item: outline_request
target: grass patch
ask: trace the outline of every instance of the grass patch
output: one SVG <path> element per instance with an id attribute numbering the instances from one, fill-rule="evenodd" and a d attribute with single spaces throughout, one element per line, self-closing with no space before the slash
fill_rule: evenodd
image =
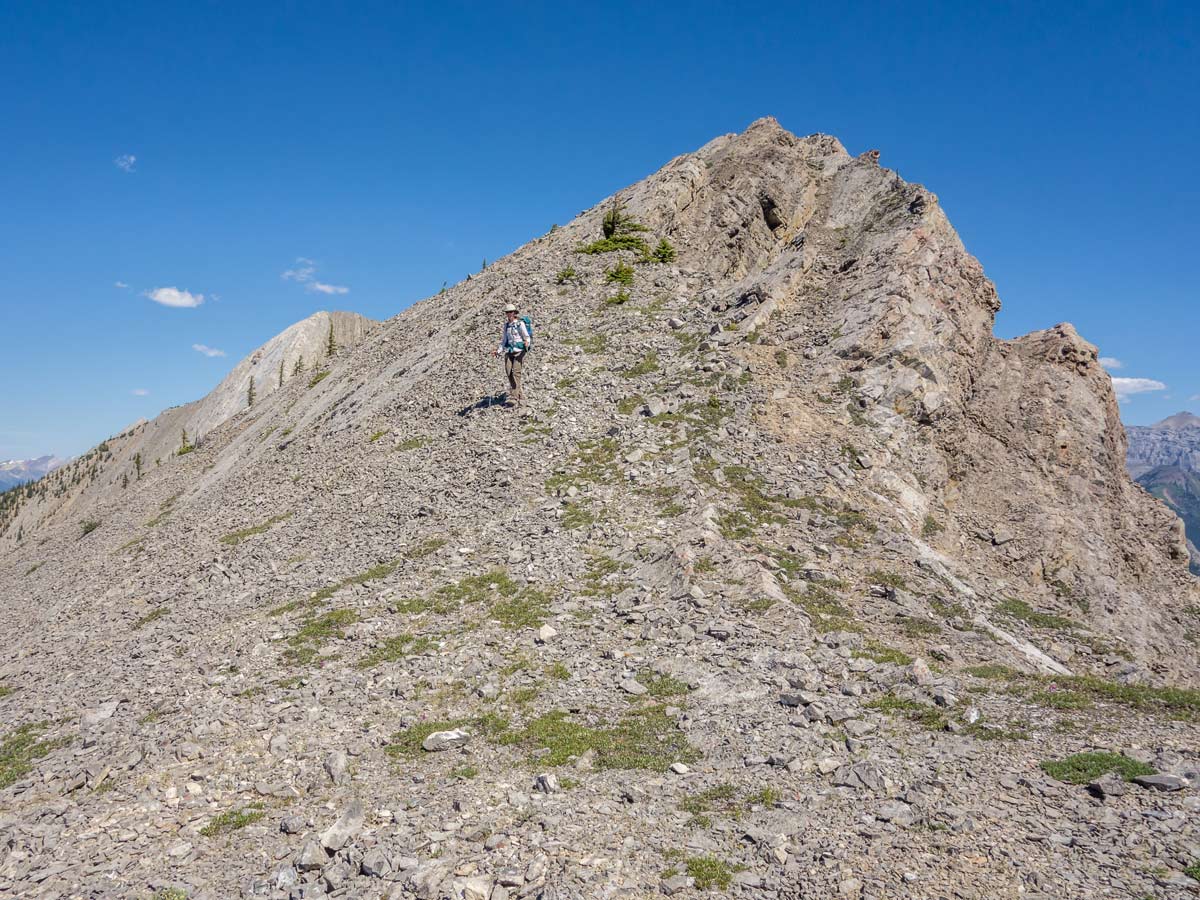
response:
<path id="1" fill-rule="evenodd" d="M 867 577 L 868 582 L 874 584 L 878 584 L 894 588 L 902 589 L 906 586 L 903 578 L 897 574 L 878 569 L 870 572 Z"/>
<path id="2" fill-rule="evenodd" d="M 455 583 L 438 589 L 435 596 L 454 606 L 479 603 L 496 596 L 507 598 L 516 596 L 520 591 L 520 586 L 502 570 L 497 569 L 484 574 L 466 577 Z"/>
<path id="3" fill-rule="evenodd" d="M 44 562 L 38 562 L 27 569 L 24 573 L 24 577 L 31 575 L 44 565 Z"/>
<path id="4" fill-rule="evenodd" d="M 166 605 L 162 605 L 136 620 L 133 624 L 133 629 L 137 630 L 167 615 L 169 609 Z"/>
<path id="5" fill-rule="evenodd" d="M 517 596 L 502 600 L 493 605 L 489 614 L 491 619 L 500 623 L 504 628 L 512 630 L 537 627 L 543 624 L 549 615 L 549 598 L 545 593 L 532 589 L 526 589 Z"/>
<path id="6" fill-rule="evenodd" d="M 266 532 L 275 524 L 286 520 L 291 516 L 290 512 L 283 515 L 273 516 L 262 524 L 226 534 L 219 539 L 221 543 L 233 546 L 252 536 Z"/>
<path id="7" fill-rule="evenodd" d="M 422 541 L 405 551 L 404 557 L 409 560 L 415 560 L 422 559 L 432 554 L 443 547 L 448 541 L 444 538 L 430 538 Z"/>
<path id="8" fill-rule="evenodd" d="M 672 697 L 683 695 L 689 692 L 690 688 L 687 683 L 668 675 L 664 675 L 643 671 L 636 676 L 636 681 L 647 688 L 647 695 L 656 699 Z"/>
<path id="9" fill-rule="evenodd" d="M 620 446 L 612 437 L 597 441 L 580 443 L 567 471 L 557 473 L 547 478 L 544 484 L 547 493 L 556 494 L 571 486 L 578 488 L 590 484 L 601 484 L 619 481 L 619 474 L 616 467 L 616 458 Z"/>
<path id="10" fill-rule="evenodd" d="M 568 339 L 565 343 L 579 347 L 585 353 L 592 355 L 601 354 L 607 351 L 607 336 L 603 333 L 596 332 L 583 335 L 574 338 Z"/>
<path id="11" fill-rule="evenodd" d="M 413 436 L 397 443 L 393 448 L 395 452 L 406 452 L 426 446 L 432 442 L 432 439 L 426 436 Z"/>
<path id="12" fill-rule="evenodd" d="M 921 533 L 923 537 L 928 538 L 935 536 L 943 530 L 943 526 L 931 515 L 927 515 L 924 519 Z"/>
<path id="13" fill-rule="evenodd" d="M 1032 627 L 1057 630 L 1069 630 L 1076 627 L 1076 623 L 1069 618 L 1037 611 L 1027 603 L 1018 599 L 1006 599 L 996 606 L 996 612 L 1007 617 L 1024 623 Z"/>
<path id="14" fill-rule="evenodd" d="M 377 431 L 368 438 L 368 442 L 374 443 L 386 435 L 388 432 L 386 429 Z"/>
<path id="15" fill-rule="evenodd" d="M 0 684 L 0 698 L 6 697 L 14 693 L 15 689 L 5 684 Z"/>
<path id="16" fill-rule="evenodd" d="M 645 403 L 644 397 L 638 393 L 633 395 L 624 397 L 619 400 L 617 404 L 617 412 L 622 415 L 629 415 L 633 413 Z"/>
<path id="17" fill-rule="evenodd" d="M 1084 708 L 1097 701 L 1109 702 L 1128 707 L 1142 713 L 1165 715 L 1178 719 L 1193 720 L 1200 714 L 1200 690 L 1180 687 L 1123 684 L 1104 680 L 1094 676 L 1045 676 L 1028 674 L 1000 665 L 967 667 L 966 672 L 977 677 L 1008 682 L 1008 691 L 1016 693 L 1028 693 L 1032 699 L 1060 709 Z"/>
<path id="18" fill-rule="evenodd" d="M 94 520 L 85 520 L 80 523 L 81 527 L 81 538 L 91 533 L 101 526 L 101 522 Z"/>
<path id="19" fill-rule="evenodd" d="M 578 281 L 578 275 L 573 266 L 566 266 L 558 271 L 555 277 L 555 284 L 562 285 L 569 281 Z"/>
<path id="20" fill-rule="evenodd" d="M 455 768 L 450 773 L 450 777 L 462 780 L 469 780 L 479 776 L 479 769 L 474 766 L 468 765 L 464 765 Z"/>
<path id="21" fill-rule="evenodd" d="M 572 530 L 593 526 L 598 519 L 597 515 L 591 510 L 591 500 L 584 500 L 565 504 L 561 522 L 564 528 Z"/>
<path id="22" fill-rule="evenodd" d="M 674 761 L 693 762 L 699 758 L 699 752 L 689 744 L 673 720 L 667 716 L 660 705 L 629 711 L 611 725 L 592 727 L 571 720 L 565 711 L 554 711 L 532 720 L 520 731 L 505 735 L 501 742 L 548 750 L 546 754 L 538 757 L 538 765 L 562 766 L 590 751 L 594 752 L 594 764 L 597 769 L 642 769 L 665 771 Z"/>
<path id="23" fill-rule="evenodd" d="M 828 587 L 818 584 L 809 584 L 806 592 L 802 594 L 786 586 L 785 590 L 792 602 L 801 607 L 808 616 L 815 630 L 823 633 L 833 631 L 862 631 L 861 626 L 851 618 L 851 612 L 844 607 Z"/>
<path id="24" fill-rule="evenodd" d="M 853 652 L 853 656 L 857 658 L 865 658 L 881 664 L 891 664 L 903 666 L 913 663 L 913 657 L 897 649 L 889 647 L 873 640 L 866 640 L 863 649 Z"/>
<path id="25" fill-rule="evenodd" d="M 8 788 L 31 770 L 34 761 L 43 757 L 52 751 L 68 744 L 68 738 L 46 741 L 40 740 L 40 736 L 46 727 L 46 723 L 31 723 L 21 726 L 8 733 L 0 743 L 0 789 Z"/>
<path id="26" fill-rule="evenodd" d="M 911 638 L 919 638 L 939 635 L 943 633 L 942 627 L 930 620 L 921 617 L 909 616 L 900 616 L 901 629 L 905 635 Z"/>
<path id="27" fill-rule="evenodd" d="M 308 388 L 314 387 L 330 375 L 330 370 L 321 370 L 314 374 L 310 379 L 308 384 Z"/>
<path id="28" fill-rule="evenodd" d="M 288 639 L 288 647 L 284 657 L 290 662 L 300 664 L 308 664 L 314 661 L 321 647 L 330 640 L 344 638 L 344 628 L 361 620 L 358 613 L 348 609 L 335 609 L 318 616 L 310 617 L 301 627 L 297 633 Z"/>
<path id="29" fill-rule="evenodd" d="M 1127 781 L 1137 776 L 1154 774 L 1154 768 L 1118 753 L 1100 752 L 1077 753 L 1062 759 L 1044 761 L 1039 764 L 1040 768 L 1051 777 L 1063 782 L 1073 784 L 1086 784 L 1105 774 L 1114 773 Z"/>
<path id="30" fill-rule="evenodd" d="M 939 731 L 945 729 L 947 721 L 943 713 L 937 708 L 924 705 L 912 700 L 888 694 L 866 702 L 865 707 L 891 715 L 903 717 L 927 729 Z"/>
<path id="31" fill-rule="evenodd" d="M 545 670 L 547 676 L 557 680 L 565 681 L 570 679 L 571 674 L 568 668 L 560 661 L 557 661 L 547 666 Z"/>
<path id="32" fill-rule="evenodd" d="M 633 378 L 659 371 L 660 365 L 656 351 L 651 351 L 644 356 L 635 364 L 621 373 L 624 378 Z"/>
<path id="33" fill-rule="evenodd" d="M 200 834 L 205 837 L 214 837 L 234 832 L 264 818 L 265 814 L 261 803 L 253 803 L 248 806 L 235 810 L 229 810 L 214 817 L 207 825 L 200 829 Z"/>
<path id="34" fill-rule="evenodd" d="M 492 713 L 488 713 L 474 719 L 464 718 L 449 720 L 440 720 L 418 723 L 404 730 L 393 734 L 390 742 L 384 746 L 385 753 L 394 759 L 419 757 L 423 752 L 422 743 L 432 733 L 460 728 L 464 728 L 471 732 L 473 736 L 477 734 L 490 737 L 500 737 L 506 733 L 509 724 L 507 719 Z"/>
<path id="35" fill-rule="evenodd" d="M 387 662 L 398 662 L 409 656 L 426 652 L 436 647 L 436 642 L 433 638 L 426 636 L 415 636 L 407 634 L 402 634 L 385 639 L 381 645 L 371 650 L 358 664 L 359 668 L 368 669 Z"/>

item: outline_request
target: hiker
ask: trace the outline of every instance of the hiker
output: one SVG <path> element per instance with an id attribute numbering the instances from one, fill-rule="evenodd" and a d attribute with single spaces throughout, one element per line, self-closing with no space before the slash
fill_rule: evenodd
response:
<path id="1" fill-rule="evenodd" d="M 518 307 L 510 302 L 504 309 L 506 320 L 502 327 L 501 342 L 494 352 L 495 356 L 504 355 L 506 373 L 510 388 L 507 398 L 507 405 L 519 404 L 523 402 L 522 389 L 522 373 L 523 361 L 532 343 L 531 320 L 527 317 L 518 317 Z"/>

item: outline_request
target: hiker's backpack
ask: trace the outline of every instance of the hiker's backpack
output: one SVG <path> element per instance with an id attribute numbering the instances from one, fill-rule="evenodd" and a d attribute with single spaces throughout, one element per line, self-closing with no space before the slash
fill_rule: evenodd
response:
<path id="1" fill-rule="evenodd" d="M 534 333 L 534 327 L 531 316 L 526 315 L 520 317 L 520 321 L 524 323 L 529 337 L 528 345 L 525 348 L 526 352 L 532 348 Z"/>

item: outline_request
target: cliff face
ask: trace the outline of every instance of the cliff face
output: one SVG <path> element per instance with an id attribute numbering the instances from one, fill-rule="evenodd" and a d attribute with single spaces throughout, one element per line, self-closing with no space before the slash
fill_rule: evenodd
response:
<path id="1" fill-rule="evenodd" d="M 767 118 L 682 157 L 464 282 L 374 328 L 328 363 L 328 377 L 293 377 L 209 431 L 191 453 L 171 455 L 184 412 L 164 413 L 162 462 L 121 488 L 144 425 L 85 460 L 90 483 L 56 506 L 18 509 L 2 536 L 0 634 L 12 653 L 0 666 L 0 711 L 13 729 L 34 722 L 45 753 L 0 788 L 0 893 L 127 894 L 177 887 L 194 898 L 236 896 L 627 897 L 724 886 L 744 896 L 1162 897 L 1183 885 L 1196 837 L 1186 794 L 1100 783 L 1103 808 L 1037 764 L 1104 744 L 1190 786 L 1196 766 L 1194 609 L 1200 606 L 1177 519 L 1127 478 L 1115 398 L 1093 348 L 1065 324 L 1006 343 L 991 335 L 997 295 L 929 192 L 823 135 L 795 137 Z M 493 344 L 503 305 L 512 300 L 537 322 L 523 410 L 506 409 Z M 236 398 L 251 370 L 279 368 L 267 352 L 218 391 Z M 1139 854 L 1156 846 L 1155 873 Z"/>
<path id="2" fill-rule="evenodd" d="M 1195 472 L 1200 471 L 1200 418 L 1190 413 L 1181 412 L 1151 426 L 1130 426 L 1126 429 L 1129 440 L 1128 468 L 1131 475 L 1136 479 L 1151 469 L 1163 466 L 1174 466 Z"/>

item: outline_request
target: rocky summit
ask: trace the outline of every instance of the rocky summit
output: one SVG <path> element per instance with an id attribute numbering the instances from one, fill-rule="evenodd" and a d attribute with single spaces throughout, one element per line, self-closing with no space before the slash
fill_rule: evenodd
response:
<path id="1" fill-rule="evenodd" d="M 1065 323 L 1009 342 L 992 336 L 998 296 L 930 193 L 824 134 L 797 138 L 768 118 L 683 156 L 470 278 L 337 346 L 306 372 L 239 401 L 202 429 L 183 407 L 106 443 L 1 509 L 0 895 L 43 898 L 648 898 L 1178 898 L 1200 889 L 1200 692 L 1195 689 L 1200 602 L 1179 519 L 1129 479 L 1116 401 L 1095 349 Z M 505 302 L 535 321 L 522 408 L 506 407 L 495 348 Z"/>

